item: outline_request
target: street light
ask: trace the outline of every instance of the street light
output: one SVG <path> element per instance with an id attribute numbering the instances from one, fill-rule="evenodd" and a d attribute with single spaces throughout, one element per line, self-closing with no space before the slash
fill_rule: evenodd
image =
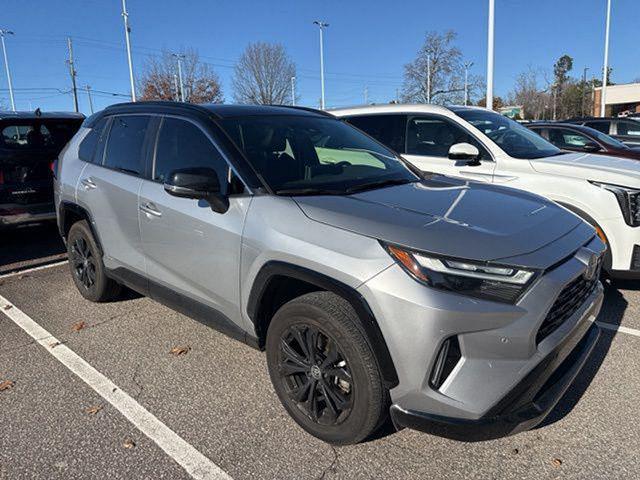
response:
<path id="1" fill-rule="evenodd" d="M 292 76 L 290 80 L 291 82 L 291 102 L 292 106 L 295 106 L 296 105 L 295 96 L 295 87 L 296 77 L 294 76 Z"/>
<path id="2" fill-rule="evenodd" d="M 122 14 L 124 23 L 125 31 L 125 36 L 129 70 L 130 82 L 131 94 L 131 98 L 132 102 L 136 102 L 136 98 L 133 68 L 131 51 L 130 36 L 131 29 L 129 23 L 128 19 L 129 15 L 127 11 L 126 4 L 126 0 L 122 0 Z"/>
<path id="3" fill-rule="evenodd" d="M 493 93 L 494 47 L 494 22 L 495 0 L 489 0 L 488 29 L 487 65 L 487 75 L 486 98 L 486 108 L 493 110 Z"/>
<path id="4" fill-rule="evenodd" d="M 605 40 L 604 59 L 603 76 L 601 94 L 601 107 L 600 116 L 603 117 L 605 116 L 606 106 L 606 94 L 608 66 L 609 37 L 610 31 L 611 0 L 607 0 L 607 12 L 606 19 Z"/>
<path id="5" fill-rule="evenodd" d="M 468 104 L 468 70 L 475 64 L 472 62 L 468 62 L 464 63 L 465 72 L 464 89 L 464 105 L 467 106 Z"/>
<path id="6" fill-rule="evenodd" d="M 320 65 L 321 87 L 321 101 L 320 108 L 324 110 L 325 108 L 325 96 L 324 73 L 324 66 L 323 43 L 323 30 L 330 25 L 322 21 L 314 21 L 313 23 L 319 27 L 320 43 Z"/>
<path id="7" fill-rule="evenodd" d="M 180 98 L 183 103 L 185 100 L 183 85 L 182 70 L 181 62 L 185 58 L 185 54 L 176 54 L 174 53 L 171 55 L 177 59 L 178 76 L 179 82 L 179 86 Z"/>
<path id="8" fill-rule="evenodd" d="M 1 39 L 3 53 L 6 72 L 9 90 L 12 109 L 12 111 L 16 111 L 14 95 L 12 82 L 8 60 L 5 43 L 5 36 L 10 34 L 11 36 L 15 32 L 3 29 L 0 29 L 0 41 Z"/>

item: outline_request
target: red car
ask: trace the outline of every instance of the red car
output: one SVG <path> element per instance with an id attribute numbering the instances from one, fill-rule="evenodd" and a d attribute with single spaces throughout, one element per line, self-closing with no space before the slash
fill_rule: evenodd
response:
<path id="1" fill-rule="evenodd" d="M 608 135 L 587 126 L 564 123 L 549 122 L 545 123 L 536 123 L 526 124 L 527 127 L 539 134 L 551 143 L 562 150 L 589 153 L 598 153 L 606 155 L 640 160 L 640 147 L 630 147 Z"/>

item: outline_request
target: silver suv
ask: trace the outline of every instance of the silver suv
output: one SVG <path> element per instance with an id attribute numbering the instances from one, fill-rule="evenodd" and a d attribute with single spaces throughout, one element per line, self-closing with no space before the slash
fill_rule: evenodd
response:
<path id="1" fill-rule="evenodd" d="M 336 445 L 365 440 L 390 417 L 397 428 L 408 427 L 466 441 L 499 437 L 535 426 L 553 408 L 585 363 L 600 334 L 593 322 L 600 309 L 603 295 L 598 275 L 605 247 L 592 228 L 570 212 L 538 196 L 506 188 L 434 175 L 426 176 L 367 135 L 325 113 L 301 108 L 143 103 L 115 105 L 89 118 L 60 156 L 55 189 L 59 228 L 68 248 L 72 277 L 82 295 L 92 301 L 114 300 L 124 285 L 266 352 L 268 368 L 276 392 L 288 413 L 309 433 Z"/>

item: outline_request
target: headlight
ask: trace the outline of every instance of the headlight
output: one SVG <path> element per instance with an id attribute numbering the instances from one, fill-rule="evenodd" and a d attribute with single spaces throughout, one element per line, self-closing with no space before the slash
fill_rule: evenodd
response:
<path id="1" fill-rule="evenodd" d="M 482 299 L 508 303 L 516 303 L 532 282 L 536 276 L 537 271 L 508 266 L 435 256 L 406 249 L 402 247 L 386 244 L 382 245 L 404 270 L 416 280 L 431 287 Z"/>
<path id="2" fill-rule="evenodd" d="M 594 181 L 590 181 L 592 184 L 609 191 L 615 195 L 620 207 L 624 219 L 627 224 L 633 227 L 640 226 L 640 189 L 633 188 L 609 184 Z"/>

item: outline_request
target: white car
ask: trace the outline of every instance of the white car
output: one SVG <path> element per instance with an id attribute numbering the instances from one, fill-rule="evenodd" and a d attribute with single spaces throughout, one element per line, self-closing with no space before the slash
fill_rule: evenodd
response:
<path id="1" fill-rule="evenodd" d="M 424 104 L 420 105 L 382 105 L 333 110 L 329 112 L 342 118 L 395 150 L 421 170 L 513 187 L 547 197 L 572 211 L 594 226 L 609 248 L 605 262 L 605 269 L 612 278 L 640 279 L 640 161 L 593 154 L 563 152 L 532 131 L 505 117 L 487 109 L 476 107 L 446 107 Z"/>

